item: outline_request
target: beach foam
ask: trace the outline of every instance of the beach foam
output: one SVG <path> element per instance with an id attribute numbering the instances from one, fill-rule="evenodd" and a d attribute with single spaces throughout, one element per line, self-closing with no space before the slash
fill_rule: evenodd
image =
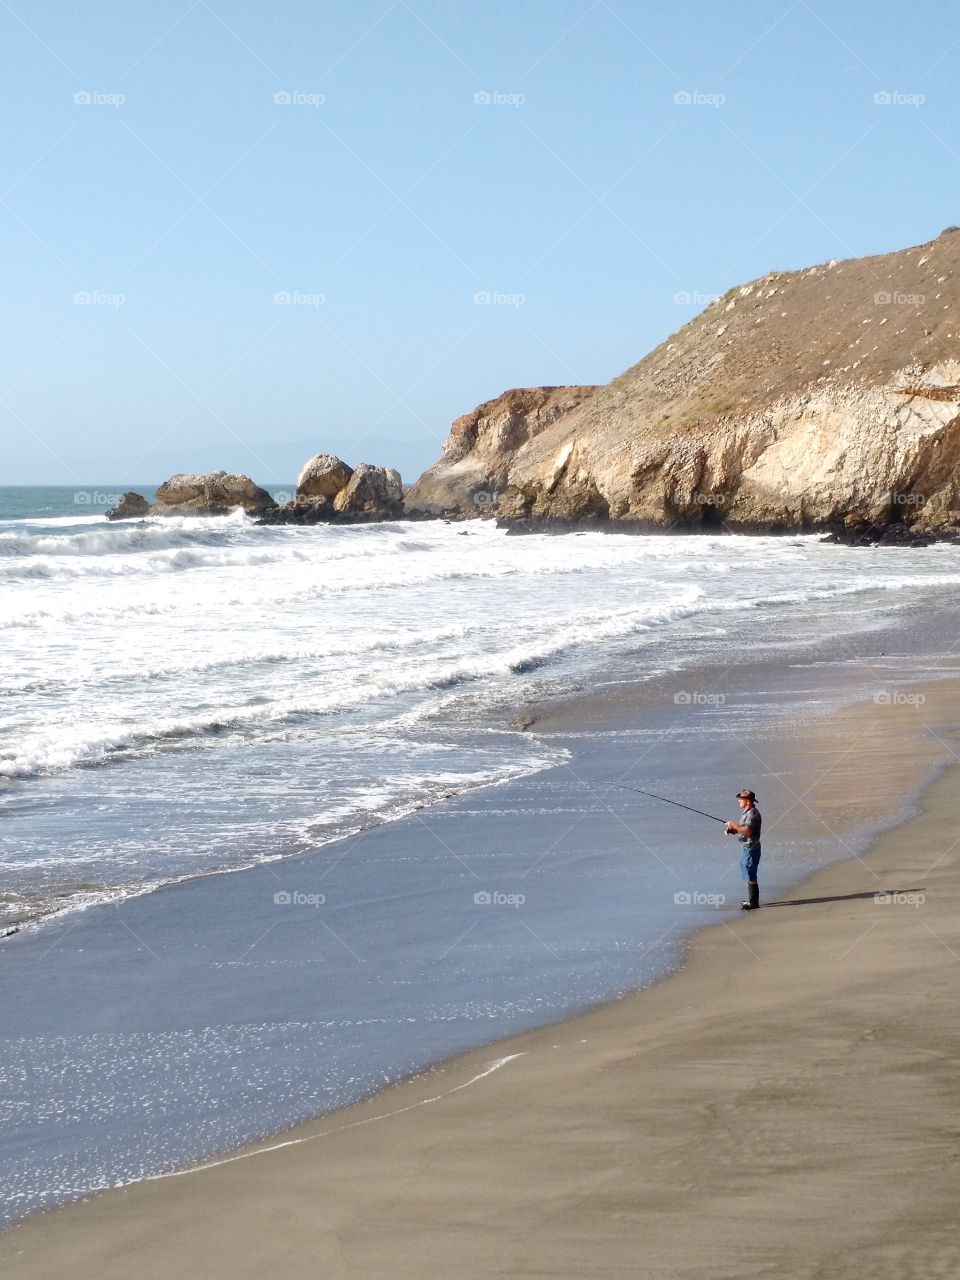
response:
<path id="1" fill-rule="evenodd" d="M 290 779 L 322 744 L 327 764 L 315 805 L 295 788 L 289 820 L 326 838 L 353 829 L 358 820 L 354 795 L 368 794 L 360 822 L 382 819 L 467 778 L 497 779 L 555 757 L 509 729 L 518 705 L 576 688 L 602 671 L 634 680 L 659 680 L 665 671 L 693 670 L 722 651 L 727 658 L 797 644 L 799 637 L 856 634 L 883 627 L 902 609 L 919 607 L 960 585 L 960 551 L 951 547 L 860 551 L 820 543 L 813 537 L 509 536 L 489 523 L 260 528 L 241 512 L 223 518 L 166 518 L 112 525 L 96 516 L 9 519 L 0 525 L 0 627 L 5 631 L 6 678 L 0 684 L 0 782 L 10 797 L 30 785 L 8 810 L 0 859 L 16 890 L 32 893 L 78 863 L 91 881 L 137 892 L 140 885 L 279 856 L 292 843 L 283 812 L 290 804 Z M 251 792 L 241 825 L 219 818 L 224 787 Z M 136 848 L 131 824 L 164 832 Z M 458 759 L 459 781 L 448 778 L 450 755 Z M 83 848 L 78 845 L 77 817 L 83 811 Z M 403 770 L 390 745 L 415 766 Z"/>

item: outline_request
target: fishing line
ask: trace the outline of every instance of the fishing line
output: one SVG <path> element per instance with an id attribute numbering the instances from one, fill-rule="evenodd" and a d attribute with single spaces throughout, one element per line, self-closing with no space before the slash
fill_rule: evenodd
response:
<path id="1" fill-rule="evenodd" d="M 614 785 L 664 802 L 681 808 L 725 825 L 727 820 L 661 795 L 647 791 L 619 782 Z"/>

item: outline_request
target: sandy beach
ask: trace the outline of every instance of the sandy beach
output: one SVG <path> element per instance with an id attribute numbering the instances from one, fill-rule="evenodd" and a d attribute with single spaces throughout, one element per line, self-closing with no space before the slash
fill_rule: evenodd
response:
<path id="1" fill-rule="evenodd" d="M 758 913 L 705 929 L 692 939 L 682 971 L 645 990 L 576 1018 L 457 1057 L 364 1102 L 198 1167 L 41 1214 L 0 1236 L 0 1258 L 11 1276 L 84 1278 L 317 1276 L 609 1277 L 633 1275 L 721 1280 L 748 1277 L 938 1277 L 960 1272 L 960 1165 L 951 1106 L 958 1085 L 957 966 L 960 961 L 959 767 L 951 766 L 928 788 L 918 814 L 880 837 L 868 853 L 826 868 Z M 915 708 L 860 706 L 845 714 L 843 733 L 859 732 L 855 764 L 838 765 L 835 748 L 798 802 L 829 814 L 857 787 L 864 804 L 903 785 L 919 763 L 953 755 L 957 710 L 955 681 L 928 686 L 925 739 L 906 732 Z"/>

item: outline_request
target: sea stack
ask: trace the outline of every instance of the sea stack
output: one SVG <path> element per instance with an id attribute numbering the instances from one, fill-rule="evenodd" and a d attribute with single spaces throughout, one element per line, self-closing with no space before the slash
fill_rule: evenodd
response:
<path id="1" fill-rule="evenodd" d="M 284 506 L 265 513 L 263 523 L 364 523 L 397 519 L 404 514 L 404 496 L 401 475 L 396 469 L 361 462 L 354 468 L 335 455 L 323 451 L 310 458 L 301 470 L 293 500 Z"/>
<path id="2" fill-rule="evenodd" d="M 117 506 L 106 512 L 107 519 L 116 520 L 154 516 L 206 516 L 221 515 L 240 508 L 252 515 L 261 515 L 277 505 L 273 497 L 248 477 L 240 475 L 231 475 L 222 470 L 204 474 L 178 473 L 159 486 L 156 492 L 157 502 L 151 505 L 144 496 L 134 492 L 123 493 Z"/>
<path id="3" fill-rule="evenodd" d="M 122 493 L 116 506 L 106 511 L 106 518 L 111 521 L 135 518 L 141 518 L 149 514 L 151 503 L 142 495 L 133 491 Z"/>

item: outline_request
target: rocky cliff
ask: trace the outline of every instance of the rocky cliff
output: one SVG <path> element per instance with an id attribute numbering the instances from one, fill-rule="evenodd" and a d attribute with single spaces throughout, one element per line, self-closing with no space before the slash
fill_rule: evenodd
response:
<path id="1" fill-rule="evenodd" d="M 411 488 L 406 497 L 406 510 L 411 513 L 438 514 L 476 514 L 484 509 L 493 507 L 507 485 L 509 469 L 519 449 L 589 399 L 599 388 L 595 386 L 545 387 L 510 390 L 457 419 L 453 424 L 440 461 L 426 471 Z"/>
<path id="2" fill-rule="evenodd" d="M 795 272 L 774 272 L 728 292 L 606 388 L 541 389 L 508 393 L 455 423 L 443 457 L 414 487 L 407 500 L 477 515 L 474 486 L 487 485 L 487 509 L 503 517 L 640 522 L 655 527 L 723 524 L 729 528 L 814 528 L 897 524 L 922 532 L 960 528 L 960 231 L 952 227 L 928 244 L 887 255 L 834 262 Z M 516 432 L 499 424 L 522 423 Z"/>

